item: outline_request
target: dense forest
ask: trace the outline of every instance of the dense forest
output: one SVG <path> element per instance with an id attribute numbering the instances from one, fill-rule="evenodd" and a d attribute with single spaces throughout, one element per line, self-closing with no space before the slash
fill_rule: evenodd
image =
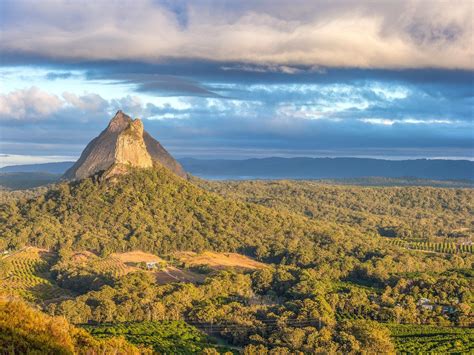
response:
<path id="1" fill-rule="evenodd" d="M 144 169 L 122 176 L 114 182 L 102 180 L 99 176 L 72 183 L 62 182 L 49 189 L 3 196 L 0 211 L 0 249 L 5 253 L 0 259 L 0 296 L 7 300 L 22 297 L 53 317 L 63 316 L 76 327 L 82 327 L 99 342 L 119 336 L 123 346 L 139 346 L 132 351 L 167 353 L 217 353 L 272 354 L 330 352 L 353 353 L 392 353 L 406 348 L 416 352 L 418 340 L 408 343 L 401 333 L 420 338 L 419 329 L 428 329 L 423 346 L 432 350 L 441 349 L 463 352 L 473 351 L 473 298 L 474 280 L 472 270 L 474 255 L 467 249 L 456 249 L 456 253 L 430 250 L 415 250 L 394 241 L 467 243 L 472 240 L 473 190 L 420 187 L 367 187 L 337 186 L 308 182 L 208 182 L 196 179 L 187 182 L 164 169 Z M 192 282 L 157 282 L 156 272 L 139 266 L 126 272 L 112 272 L 113 253 L 142 250 L 159 256 L 175 268 L 200 275 Z M 190 267 L 176 258 L 177 251 L 207 251 L 242 253 L 260 261 L 264 266 L 253 269 Z M 169 334 L 180 334 L 179 341 L 170 343 Z M 5 307 L 0 309 L 0 319 L 9 317 Z M 444 345 L 436 341 L 441 335 L 448 339 Z M 74 340 L 70 340 L 70 352 L 74 352 Z M 222 344 L 213 341 L 205 333 L 217 338 Z"/>
<path id="2" fill-rule="evenodd" d="M 402 187 L 384 187 L 338 186 L 321 182 L 284 180 L 280 181 L 210 181 L 195 179 L 196 183 L 206 189 L 228 197 L 282 210 L 293 211 L 313 219 L 329 221 L 351 226 L 372 234 L 388 237 L 422 241 L 440 241 L 449 236 L 451 242 L 468 242 L 474 235 L 474 190 L 467 188 Z"/>

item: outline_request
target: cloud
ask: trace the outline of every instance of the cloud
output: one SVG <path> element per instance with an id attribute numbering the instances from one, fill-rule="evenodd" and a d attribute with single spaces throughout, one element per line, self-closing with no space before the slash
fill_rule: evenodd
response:
<path id="1" fill-rule="evenodd" d="M 73 93 L 68 92 L 64 92 L 63 95 L 66 105 L 74 107 L 82 111 L 97 112 L 103 112 L 107 110 L 108 106 L 108 102 L 101 97 L 100 95 L 92 93 L 87 94 L 80 96 Z"/>
<path id="2" fill-rule="evenodd" d="M 0 94 L 0 114 L 1 153 L 29 154 L 33 151 L 45 155 L 78 155 L 88 141 L 97 136 L 117 110 L 121 109 L 133 117 L 143 118 L 147 130 L 173 152 L 200 157 L 201 152 L 232 155 L 236 157 L 247 156 L 257 152 L 260 156 L 292 151 L 291 155 L 306 155 L 324 151 L 345 152 L 366 150 L 372 156 L 394 150 L 431 154 L 434 148 L 438 157 L 443 150 L 457 156 L 471 155 L 473 123 L 472 116 L 473 98 L 465 93 L 470 84 L 440 84 L 436 82 L 418 82 L 366 79 L 313 83 L 277 82 L 264 84 L 248 82 L 212 83 L 213 88 L 234 93 L 232 97 L 181 96 L 177 97 L 127 94 L 123 96 L 105 98 L 97 93 L 62 92 L 55 94 L 33 87 Z M 49 112 L 41 111 L 47 104 Z"/>
<path id="3" fill-rule="evenodd" d="M 0 118 L 4 119 L 25 120 L 35 120 L 47 117 L 59 110 L 63 103 L 59 97 L 53 94 L 50 94 L 36 87 L 30 87 L 32 88 L 19 90 L 5 94 L 0 94 Z"/>
<path id="4" fill-rule="evenodd" d="M 317 66 L 313 66 L 307 67 L 302 68 L 297 66 L 279 65 L 271 64 L 273 65 L 261 65 L 241 64 L 236 65 L 222 66 L 221 69 L 225 71 L 252 72 L 250 73 L 275 73 L 290 74 L 313 73 L 318 73 L 322 74 L 326 72 L 324 69 Z"/>
<path id="5" fill-rule="evenodd" d="M 423 120 L 417 119 L 398 119 L 376 118 L 363 118 L 358 121 L 371 124 L 380 125 L 391 126 L 395 124 L 420 124 L 431 125 L 435 124 L 440 125 L 449 125 L 458 124 L 458 121 L 454 121 L 438 119 L 427 119 Z"/>
<path id="6" fill-rule="evenodd" d="M 78 113 L 78 118 L 82 118 L 84 114 L 90 114 L 99 115 L 105 113 L 109 107 L 109 103 L 99 95 L 91 93 L 86 93 L 83 95 L 79 95 L 69 92 L 65 92 L 60 96 L 45 91 L 34 86 L 29 88 L 16 90 L 5 94 L 0 94 L 0 119 L 3 121 L 7 120 L 31 122 L 42 120 L 56 120 L 64 111 L 72 110 Z"/>
<path id="7" fill-rule="evenodd" d="M 70 78 L 74 76 L 74 74 L 69 72 L 49 72 L 45 75 L 46 79 L 51 80 L 66 79 Z"/>
<path id="8" fill-rule="evenodd" d="M 45 156 L 23 155 L 14 154 L 12 155 L 0 155 L 0 168 L 6 166 L 14 165 L 33 164 L 37 164 L 55 162 L 74 161 L 78 158 L 75 156 Z"/>
<path id="9" fill-rule="evenodd" d="M 40 2 L 31 0 L 3 0 L 2 5 L 4 11 L 0 47 L 6 57 L 42 57 L 64 61 L 117 60 L 143 61 L 158 63 L 167 58 L 241 63 L 243 70 L 258 70 L 264 68 L 290 73 L 298 73 L 297 66 L 369 68 L 423 68 L 474 69 L 474 58 L 472 16 L 472 5 L 470 1 L 406 0 L 376 2 L 370 1 L 294 1 L 290 2 L 270 1 L 240 1 L 236 2 L 208 1 L 164 1 L 138 0 L 134 2 L 46 0 Z"/>

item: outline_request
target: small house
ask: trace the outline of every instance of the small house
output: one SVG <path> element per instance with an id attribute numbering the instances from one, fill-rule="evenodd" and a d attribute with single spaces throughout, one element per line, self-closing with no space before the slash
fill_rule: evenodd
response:
<path id="1" fill-rule="evenodd" d="M 152 262 L 146 262 L 146 267 L 148 270 L 152 270 L 157 268 L 158 262 L 154 261 L 150 261 Z"/>
<path id="2" fill-rule="evenodd" d="M 432 310 L 434 309 L 434 305 L 430 303 L 430 300 L 426 298 L 419 298 L 421 299 L 417 302 L 417 306 L 418 306 L 423 309 L 428 310 Z"/>

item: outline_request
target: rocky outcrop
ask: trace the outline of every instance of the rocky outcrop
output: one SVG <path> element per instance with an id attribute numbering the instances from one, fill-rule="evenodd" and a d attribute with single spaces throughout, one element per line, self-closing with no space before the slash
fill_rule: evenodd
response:
<path id="1" fill-rule="evenodd" d="M 73 180 L 82 179 L 100 172 L 106 171 L 106 177 L 124 173 L 131 167 L 144 168 L 148 168 L 153 166 L 153 164 L 160 164 L 182 177 L 186 179 L 186 174 L 181 166 L 161 145 L 161 144 L 148 134 L 144 129 L 142 121 L 138 119 L 133 120 L 121 111 L 118 111 L 104 131 L 87 145 L 78 161 L 64 174 L 64 178 Z"/>
<path id="2" fill-rule="evenodd" d="M 147 168 L 153 166 L 152 158 L 148 152 L 143 137 L 143 124 L 138 118 L 130 123 L 126 129 L 121 132 L 118 136 L 115 149 L 115 163 L 130 166 Z"/>

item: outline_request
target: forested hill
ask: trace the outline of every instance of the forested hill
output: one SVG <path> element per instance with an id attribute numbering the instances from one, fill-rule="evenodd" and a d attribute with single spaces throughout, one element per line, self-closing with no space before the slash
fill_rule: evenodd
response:
<path id="1" fill-rule="evenodd" d="M 349 250 L 356 248 L 362 249 L 370 248 L 371 240 L 361 235 L 355 239 L 350 227 L 345 230 L 333 224 L 312 220 L 294 213 L 274 210 L 253 204 L 227 199 L 217 194 L 206 191 L 162 168 L 135 170 L 119 178 L 115 184 L 92 177 L 75 183 L 61 183 L 36 199 L 15 201 L 1 206 L 0 249 L 12 248 L 16 249 L 24 245 L 30 245 L 51 249 L 62 247 L 95 251 L 101 253 L 139 249 L 163 255 L 176 250 L 202 250 L 237 251 L 266 260 L 279 261 L 283 259 L 299 263 L 315 262 L 323 253 L 317 253 L 320 247 L 335 249 L 331 253 L 335 259 L 340 247 Z"/>
<path id="2" fill-rule="evenodd" d="M 134 169 L 112 181 L 95 176 L 76 182 L 61 182 L 48 190 L 40 189 L 33 194 L 15 194 L 0 206 L 0 294 L 21 296 L 39 303 L 51 315 L 64 317 L 73 324 L 106 323 L 89 329 L 93 334 L 125 335 L 126 339 L 141 345 L 153 346 L 158 353 L 197 353 L 195 344 L 186 344 L 187 351 L 178 351 L 180 344 L 195 343 L 204 338 L 191 324 L 202 326 L 213 324 L 214 332 L 235 346 L 245 347 L 243 354 L 310 353 L 393 353 L 394 349 L 389 330 L 382 323 L 410 323 L 419 334 L 422 323 L 444 326 L 472 326 L 472 275 L 473 255 L 470 248 L 421 250 L 392 243 L 401 239 L 378 236 L 358 224 L 359 217 L 383 218 L 385 196 L 389 210 L 399 209 L 398 219 L 412 223 L 410 208 L 416 216 L 429 215 L 439 206 L 448 204 L 449 218 L 469 219 L 471 192 L 448 189 L 419 196 L 419 189 L 405 191 L 413 197 L 404 198 L 393 189 L 355 192 L 345 188 L 322 189 L 305 184 L 300 188 L 281 182 L 267 186 L 252 182 L 237 186 L 215 186 L 201 182 L 203 187 L 224 193 L 227 197 L 197 186 L 198 180 L 184 180 L 164 168 Z M 229 268 L 213 270 L 205 264 L 198 267 L 177 258 L 177 251 L 236 251 L 259 259 L 261 267 L 255 270 Z M 445 328 L 440 328 L 428 338 L 423 334 L 423 341 L 440 340 L 444 347 L 429 346 L 429 351 L 471 350 L 472 334 L 458 328 L 455 334 L 445 335 Z M 127 262 L 117 258 L 123 251 L 151 252 L 154 259 L 164 263 L 159 270 L 148 270 L 137 264 L 126 270 Z M 193 277 L 180 280 L 172 276 L 163 284 L 157 282 L 159 274 L 171 270 L 172 265 L 175 270 Z M 368 203 L 370 215 L 360 215 L 358 200 L 363 195 L 376 203 Z M 416 352 L 421 348 L 410 345 L 419 341 L 419 337 L 398 348 Z M 397 344 L 407 338 L 403 328 L 396 328 Z M 0 311 L 0 318 L 10 319 L 8 303 Z M 318 203 L 328 204 L 332 199 L 335 204 L 319 211 Z M 344 223 L 331 217 L 340 215 L 342 210 Z M 50 337 L 43 330 L 32 335 Z M 418 209 L 419 199 L 424 203 L 423 210 Z M 429 304 L 419 304 L 420 300 L 427 299 Z M 249 203 L 251 195 L 258 204 Z M 275 198 L 267 201 L 268 192 Z M 0 349 L 3 343 L 0 329 Z M 347 204 L 350 211 L 340 207 Z"/>

